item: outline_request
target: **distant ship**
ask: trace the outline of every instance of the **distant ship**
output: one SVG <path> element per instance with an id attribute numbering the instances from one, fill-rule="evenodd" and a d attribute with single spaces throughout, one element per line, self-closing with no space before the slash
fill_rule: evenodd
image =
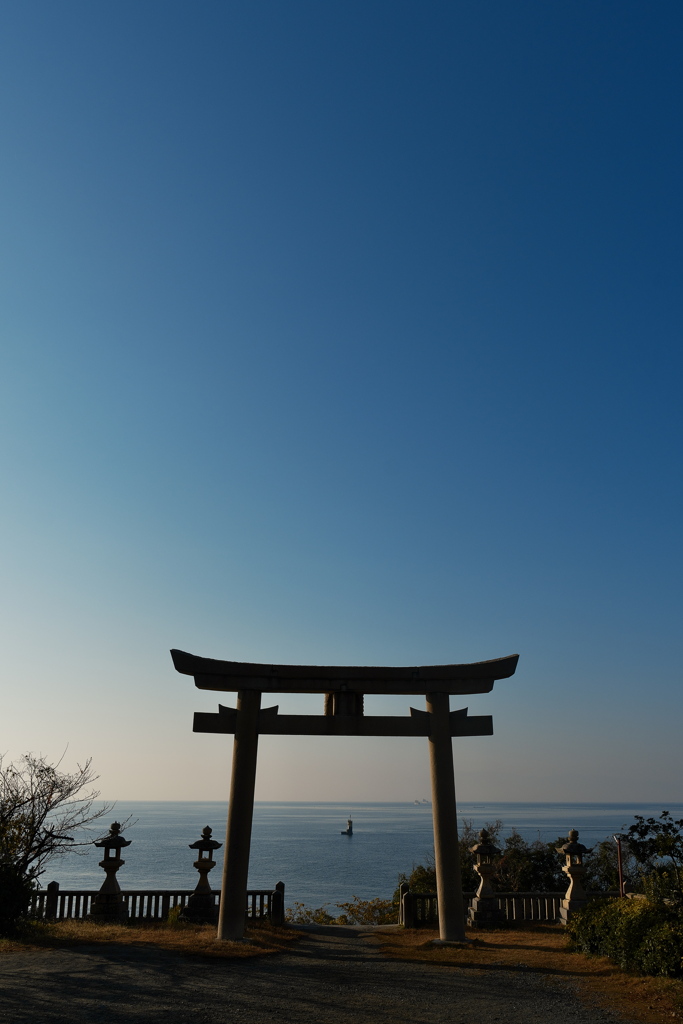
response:
<path id="1" fill-rule="evenodd" d="M 347 830 L 342 830 L 340 834 L 349 836 L 353 835 L 353 824 L 351 819 L 347 819 Z"/>
<path id="2" fill-rule="evenodd" d="M 418 806 L 425 805 L 432 805 L 430 804 L 432 803 L 425 798 L 420 799 L 422 800 L 415 799 L 414 801 L 414 805 Z"/>

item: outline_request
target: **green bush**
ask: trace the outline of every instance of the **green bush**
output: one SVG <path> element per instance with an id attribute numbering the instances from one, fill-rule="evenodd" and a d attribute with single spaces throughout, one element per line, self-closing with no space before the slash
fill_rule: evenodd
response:
<path id="1" fill-rule="evenodd" d="M 639 889 L 651 903 L 662 904 L 671 907 L 676 906 L 680 912 L 683 908 L 683 900 L 677 876 L 673 874 L 659 864 L 654 871 L 640 877 Z"/>
<path id="2" fill-rule="evenodd" d="M 623 969 L 643 974 L 679 977 L 683 975 L 683 920 L 676 907 L 646 899 L 622 899 L 597 899 L 572 916 L 566 929 L 573 948 L 586 953 L 607 956 Z"/>

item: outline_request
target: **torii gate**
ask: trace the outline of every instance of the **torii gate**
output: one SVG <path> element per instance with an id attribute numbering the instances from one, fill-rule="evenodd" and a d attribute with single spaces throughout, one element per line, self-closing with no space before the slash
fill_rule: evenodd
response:
<path id="1" fill-rule="evenodd" d="M 172 649 L 171 653 L 176 671 L 194 676 L 197 688 L 221 691 L 237 691 L 237 709 L 220 706 L 218 713 L 195 712 L 193 732 L 235 734 L 218 931 L 218 940 L 235 940 L 243 938 L 257 758 L 258 735 L 403 736 L 425 736 L 429 739 L 436 873 L 441 941 L 464 941 L 464 912 L 461 885 L 452 747 L 451 737 L 493 735 L 492 716 L 468 716 L 467 709 L 450 711 L 450 695 L 491 692 L 495 680 L 513 676 L 519 655 L 470 664 L 417 667 L 353 667 L 269 665 L 213 660 Z M 325 695 L 324 715 L 279 715 L 278 707 L 260 708 L 263 693 L 320 693 Z M 426 696 L 426 712 L 410 708 L 410 716 L 364 716 L 363 694 Z"/>

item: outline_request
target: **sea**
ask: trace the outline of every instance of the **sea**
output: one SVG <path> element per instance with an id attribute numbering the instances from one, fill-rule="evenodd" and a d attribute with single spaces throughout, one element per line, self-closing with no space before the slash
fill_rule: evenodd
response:
<path id="1" fill-rule="evenodd" d="M 409 874 L 413 866 L 433 860 L 432 808 L 426 798 L 404 803 L 357 803 L 257 802 L 254 809 L 249 880 L 249 889 L 272 889 L 278 881 L 284 881 L 286 906 L 300 903 L 313 908 L 324 906 L 331 908 L 354 899 L 391 898 L 401 872 Z M 220 802 L 120 802 L 104 821 L 131 819 L 123 834 L 132 843 L 123 853 L 126 862 L 117 875 L 122 889 L 193 889 L 199 877 L 192 865 L 197 853 L 189 848 L 207 824 L 213 829 L 213 838 L 224 843 L 227 805 Z M 477 829 L 496 820 L 503 821 L 502 837 L 515 828 L 526 840 L 553 841 L 575 827 L 586 847 L 623 830 L 639 815 L 657 818 L 665 807 L 676 818 L 683 818 L 683 804 L 513 803 L 460 803 L 458 810 L 459 822 L 469 821 Z M 90 846 L 49 862 L 40 884 L 56 879 L 62 889 L 99 889 L 105 875 L 98 865 L 102 851 Z M 220 888 L 223 849 L 215 854 L 216 865 L 209 879 L 214 888 Z M 353 835 L 344 835 L 349 817 L 353 822 Z"/>

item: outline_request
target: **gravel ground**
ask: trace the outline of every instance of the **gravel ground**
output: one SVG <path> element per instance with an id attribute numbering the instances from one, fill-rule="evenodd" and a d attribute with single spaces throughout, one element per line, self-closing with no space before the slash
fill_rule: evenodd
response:
<path id="1" fill-rule="evenodd" d="M 308 933 L 284 954 L 237 960 L 198 960 L 151 948 L 95 945 L 9 955 L 0 959 L 0 1022 L 43 1024 L 156 1024 L 269 1024 L 280 1021 L 295 1024 L 490 1024 L 613 1024 L 624 1019 L 581 1004 L 570 986 L 533 973 L 464 969 L 447 964 L 406 963 L 384 959 L 374 938 L 366 933 L 336 930 L 334 934 Z"/>

